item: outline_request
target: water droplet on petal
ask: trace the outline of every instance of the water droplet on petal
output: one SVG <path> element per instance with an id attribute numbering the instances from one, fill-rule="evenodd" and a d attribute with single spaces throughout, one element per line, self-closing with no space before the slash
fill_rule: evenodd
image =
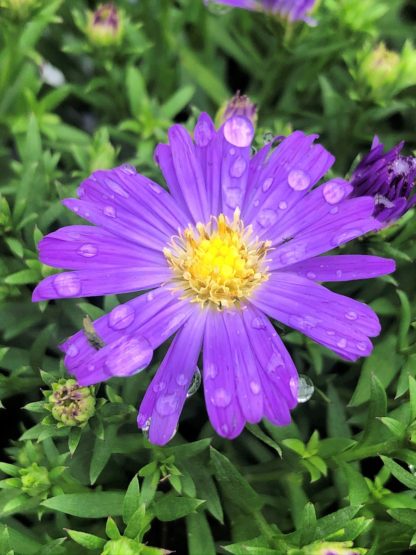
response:
<path id="1" fill-rule="evenodd" d="M 326 332 L 328 336 L 333 336 L 335 335 L 335 331 L 333 330 L 327 330 Z"/>
<path id="2" fill-rule="evenodd" d="M 307 272 L 306 277 L 311 280 L 317 279 L 315 278 L 317 277 L 315 273 L 311 272 Z"/>
<path id="3" fill-rule="evenodd" d="M 226 436 L 229 432 L 229 428 L 227 424 L 222 424 L 220 427 L 221 433 Z"/>
<path id="4" fill-rule="evenodd" d="M 250 120 L 242 116 L 236 116 L 227 120 L 224 126 L 223 130 L 225 139 L 231 144 L 237 147 L 246 147 L 250 145 L 254 136 L 254 128 Z"/>
<path id="5" fill-rule="evenodd" d="M 154 293 L 155 292 L 151 291 L 146 295 L 146 300 L 149 302 L 153 300 L 154 298 Z"/>
<path id="6" fill-rule="evenodd" d="M 261 318 L 257 317 L 252 320 L 251 324 L 254 329 L 264 329 L 266 328 L 266 324 L 265 323 Z"/>
<path id="7" fill-rule="evenodd" d="M 272 374 L 276 373 L 278 369 L 284 366 L 284 362 L 283 358 L 280 353 L 274 351 L 269 360 L 266 368 L 266 372 L 270 374 Z"/>
<path id="8" fill-rule="evenodd" d="M 133 321 L 135 317 L 135 311 L 131 305 L 126 304 L 124 305 L 120 305 L 116 307 L 110 312 L 109 317 L 109 321 L 108 323 L 110 327 L 116 330 L 126 329 Z"/>
<path id="9" fill-rule="evenodd" d="M 287 203 L 284 201 L 280 201 L 278 205 L 278 206 L 280 210 L 284 210 L 287 209 Z"/>
<path id="10" fill-rule="evenodd" d="M 120 196 L 124 198 L 129 198 L 129 193 L 126 191 L 124 189 L 121 185 L 114 181 L 110 179 L 106 179 L 105 181 L 108 187 L 114 192 Z"/>
<path id="11" fill-rule="evenodd" d="M 365 352 L 367 349 L 368 348 L 366 343 L 364 342 L 359 342 L 358 344 L 357 342 L 357 347 L 360 351 Z"/>
<path id="12" fill-rule="evenodd" d="M 228 406 L 230 404 L 231 400 L 231 395 L 223 388 L 219 388 L 215 390 L 211 399 L 212 404 L 220 408 L 224 408 Z"/>
<path id="13" fill-rule="evenodd" d="M 176 378 L 176 383 L 180 386 L 184 386 L 187 382 L 187 378 L 185 374 L 181 373 Z"/>
<path id="14" fill-rule="evenodd" d="M 157 399 L 156 406 L 156 411 L 162 416 L 168 416 L 176 412 L 179 406 L 179 397 L 174 393 L 168 395 L 162 396 Z"/>
<path id="15" fill-rule="evenodd" d="M 339 208 L 336 206 L 335 206 L 331 208 L 329 212 L 330 212 L 330 214 L 334 215 L 338 213 L 339 212 Z"/>
<path id="16" fill-rule="evenodd" d="M 342 183 L 338 182 L 334 180 L 327 183 L 323 185 L 322 189 L 323 191 L 323 195 L 327 203 L 332 205 L 340 202 L 345 196 L 347 191 L 346 190 Z"/>
<path id="17" fill-rule="evenodd" d="M 194 130 L 194 139 L 196 144 L 201 147 L 206 147 L 211 141 L 214 133 L 212 128 L 210 124 L 206 121 L 202 119 L 197 124 Z"/>
<path id="18" fill-rule="evenodd" d="M 73 344 L 69 346 L 66 352 L 66 355 L 70 357 L 75 357 L 78 353 L 79 352 L 78 349 L 75 344 Z"/>
<path id="19" fill-rule="evenodd" d="M 303 403 L 310 400 L 314 392 L 314 386 L 312 381 L 310 377 L 305 375 L 300 374 L 297 387 L 297 399 L 299 403 Z"/>
<path id="20" fill-rule="evenodd" d="M 352 311 L 350 311 L 346 313 L 345 316 L 348 320 L 352 320 L 352 321 L 356 320 L 358 316 L 356 312 Z"/>
<path id="21" fill-rule="evenodd" d="M 81 290 L 81 283 L 79 279 L 76 274 L 70 273 L 62 273 L 55 276 L 53 280 L 53 285 L 56 291 L 60 296 L 64 297 L 68 297 L 75 296 L 79 294 Z"/>
<path id="22" fill-rule="evenodd" d="M 217 376 L 218 372 L 217 368 L 214 363 L 210 363 L 204 366 L 204 374 L 206 378 L 214 379 Z"/>
<path id="23" fill-rule="evenodd" d="M 230 188 L 224 191 L 225 201 L 228 207 L 234 209 L 241 204 L 242 192 L 239 188 L 235 187 L 234 188 Z"/>
<path id="24" fill-rule="evenodd" d="M 291 170 L 288 175 L 288 183 L 291 188 L 297 191 L 302 191 L 308 188 L 310 184 L 311 180 L 309 175 L 302 170 Z"/>
<path id="25" fill-rule="evenodd" d="M 357 229 L 351 229 L 353 230 L 348 230 L 338 234 L 338 235 L 334 236 L 331 242 L 334 246 L 338 246 L 347 242 L 354 239 L 362 234 L 362 231 L 361 231 Z"/>
<path id="26" fill-rule="evenodd" d="M 342 277 L 342 272 L 341 270 L 337 270 L 336 272 L 336 276 L 339 278 Z"/>
<path id="27" fill-rule="evenodd" d="M 345 338 L 341 338 L 337 343 L 337 346 L 340 348 L 344 349 L 347 345 L 347 340 Z"/>
<path id="28" fill-rule="evenodd" d="M 254 201 L 253 205 L 256 207 L 258 206 L 260 202 L 259 201 L 258 199 Z"/>
<path id="29" fill-rule="evenodd" d="M 142 431 L 146 438 L 148 438 L 148 433 L 150 429 L 151 422 L 151 418 L 149 418 L 142 424 L 138 426 L 141 427 Z M 140 421 L 140 416 L 142 415 L 139 415 L 138 420 L 138 424 Z"/>
<path id="30" fill-rule="evenodd" d="M 98 251 L 97 247 L 92 244 L 86 244 L 82 245 L 78 250 L 77 253 L 84 257 L 89 258 L 96 256 L 96 255 Z"/>
<path id="31" fill-rule="evenodd" d="M 247 166 L 247 164 L 244 158 L 240 156 L 233 162 L 233 163 L 230 168 L 230 173 L 231 177 L 238 178 L 239 178 L 243 175 L 246 170 Z"/>
<path id="32" fill-rule="evenodd" d="M 120 168 L 120 170 L 124 173 L 128 175 L 136 175 L 137 171 L 136 170 L 132 165 L 128 164 L 123 164 Z"/>
<path id="33" fill-rule="evenodd" d="M 196 370 L 194 374 L 189 388 L 187 394 L 187 398 L 188 398 L 195 394 L 198 390 L 201 384 L 201 373 L 197 367 Z"/>
<path id="34" fill-rule="evenodd" d="M 105 206 L 103 211 L 106 216 L 113 218 L 115 218 L 117 214 L 116 211 L 116 210 L 114 206 L 107 205 L 109 206 Z"/>
<path id="35" fill-rule="evenodd" d="M 161 392 L 162 391 L 166 388 L 166 383 L 163 381 L 159 381 L 161 382 L 155 382 L 152 387 L 154 392 L 157 393 Z"/>
<path id="36" fill-rule="evenodd" d="M 121 377 L 130 376 L 144 369 L 149 363 L 153 355 L 153 350 L 149 342 L 143 337 L 132 337 L 127 336 L 120 339 L 116 344 L 111 346 L 110 352 L 107 356 L 104 366 L 110 375 Z"/>
<path id="37" fill-rule="evenodd" d="M 258 382 L 252 381 L 250 383 L 250 389 L 252 393 L 256 395 L 260 393 L 261 391 L 261 386 Z"/>
<path id="38" fill-rule="evenodd" d="M 273 178 L 267 178 L 263 183 L 262 188 L 263 192 L 267 192 L 270 188 L 271 187 L 273 182 Z"/>
<path id="39" fill-rule="evenodd" d="M 264 209 L 259 212 L 259 213 L 257 217 L 257 221 L 261 227 L 269 227 L 276 223 L 278 216 L 276 211 L 272 209 Z"/>

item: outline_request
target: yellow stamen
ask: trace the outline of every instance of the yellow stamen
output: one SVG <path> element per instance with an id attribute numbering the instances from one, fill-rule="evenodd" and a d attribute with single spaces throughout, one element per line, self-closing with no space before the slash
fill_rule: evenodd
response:
<path id="1" fill-rule="evenodd" d="M 240 212 L 237 208 L 231 222 L 222 213 L 217 217 L 212 216 L 211 221 L 205 225 L 198 223 L 195 227 L 189 226 L 178 236 L 172 238 L 169 248 L 164 248 L 164 254 L 174 273 L 173 281 L 185 292 L 185 296 L 204 306 L 211 303 L 221 308 L 232 306 L 247 298 L 259 284 L 268 279 L 269 275 L 265 266 L 265 256 L 271 244 L 266 241 L 252 240 L 252 226 L 245 227 L 240 218 Z"/>

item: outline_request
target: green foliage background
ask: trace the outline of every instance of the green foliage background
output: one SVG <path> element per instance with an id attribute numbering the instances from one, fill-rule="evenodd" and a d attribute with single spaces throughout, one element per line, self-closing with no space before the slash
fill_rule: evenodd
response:
<path id="1" fill-rule="evenodd" d="M 412 213 L 376 236 L 369 236 L 343 250 L 395 257 L 399 268 L 393 276 L 371 281 L 337 285 L 332 288 L 369 303 L 382 318 L 383 330 L 370 359 L 350 365 L 293 331 L 278 327 L 301 373 L 309 375 L 316 387 L 313 398 L 296 409 L 292 426 L 277 429 L 266 422 L 249 428 L 233 443 L 215 436 L 207 420 L 201 390 L 187 402 L 176 437 L 166 449 L 152 446 L 135 426 L 136 408 L 162 356 L 160 352 L 149 370 L 126 381 L 116 379 L 95 389 L 96 411 L 85 426 L 60 426 L 48 410 L 48 401 L 41 393 L 66 376 L 56 344 L 80 328 L 86 313 L 93 319 L 115 306 L 123 297 L 31 304 L 33 285 L 54 271 L 38 262 L 36 244 L 49 231 L 78 221 L 58 201 L 74 195 L 78 183 L 94 169 L 130 162 L 146 175 L 163 182 L 151 156 L 156 143 L 166 141 L 166 130 L 176 120 L 190 127 L 201 110 L 214 114 L 238 88 L 258 103 L 257 147 L 271 136 L 297 129 L 320 133 L 323 144 L 338 157 L 334 173 L 346 174 L 359 153 L 367 151 L 376 132 L 388 147 L 405 138 L 409 155 L 416 146 L 416 58 L 410 43 L 405 46 L 398 75 L 388 81 L 365 69 L 364 57 L 381 40 L 400 54 L 406 40 L 416 39 L 416 3 L 402 0 L 322 0 L 316 10 L 317 28 L 300 25 L 289 28 L 260 14 L 238 11 L 207 10 L 199 0 L 119 0 L 124 25 L 119 44 L 96 47 L 86 31 L 86 1 L 20 1 L 0 1 L 0 333 L 0 397 L 4 452 L 0 466 L 0 555 L 162 554 L 162 548 L 192 555 L 234 554 L 281 555 L 319 554 L 326 541 L 341 549 L 353 544 L 370 555 L 403 554 L 416 543 L 416 359 L 414 271 L 416 221 Z M 45 83 L 45 61 L 61 71 L 66 80 L 57 87 Z"/>

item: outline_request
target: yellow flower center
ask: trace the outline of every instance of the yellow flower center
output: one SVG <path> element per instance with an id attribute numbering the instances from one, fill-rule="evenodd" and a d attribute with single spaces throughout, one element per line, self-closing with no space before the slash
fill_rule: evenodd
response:
<path id="1" fill-rule="evenodd" d="M 185 296 L 204 306 L 210 302 L 220 308 L 229 307 L 248 297 L 259 284 L 268 279 L 269 275 L 265 266 L 265 256 L 270 246 L 269 242 L 255 240 L 251 239 L 252 231 L 251 226 L 245 227 L 240 218 L 240 213 L 237 208 L 231 222 L 222 213 L 217 217 L 212 216 L 210 222 L 204 225 L 199 222 L 195 227 L 189 226 L 178 236 L 173 237 L 168 248 L 163 249 L 165 256 L 174 273 L 173 281 L 185 292 Z"/>

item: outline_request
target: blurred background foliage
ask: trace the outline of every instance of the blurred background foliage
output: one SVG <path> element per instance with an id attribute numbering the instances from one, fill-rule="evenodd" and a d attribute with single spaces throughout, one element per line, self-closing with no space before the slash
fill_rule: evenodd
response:
<path id="1" fill-rule="evenodd" d="M 66 375 L 56 344 L 81 327 L 84 315 L 94 318 L 111 309 L 123 297 L 31 304 L 31 290 L 41 278 L 55 271 L 38 262 L 36 244 L 45 233 L 77 221 L 58 201 L 74 195 L 77 186 L 91 171 L 128 161 L 153 179 L 162 180 L 152 158 L 155 144 L 166 141 L 166 130 L 175 120 L 191 127 L 200 110 L 214 115 L 237 90 L 250 95 L 259 107 L 256 147 L 295 128 L 320 134 L 322 143 L 337 156 L 334 173 L 347 176 L 376 133 L 388 148 L 405 139 L 407 155 L 416 147 L 416 2 L 401 0 L 321 0 L 315 10 L 318 26 L 288 25 L 262 15 L 193 0 L 118 0 L 118 26 L 110 31 L 93 24 L 94 5 L 81 0 L 0 0 L 0 385 L 2 444 L 0 495 L 0 555 L 163 554 L 170 550 L 195 555 L 222 553 L 262 555 L 317 555 L 330 553 L 405 554 L 416 544 L 416 376 L 415 291 L 416 221 L 412 212 L 382 232 L 343 248 L 344 252 L 368 252 L 397 259 L 398 269 L 395 275 L 372 281 L 336 285 L 332 288 L 369 303 L 381 315 L 383 330 L 370 359 L 349 365 L 293 331 L 278 326 L 300 371 L 311 380 L 306 402 L 295 409 L 293 425 L 283 429 L 265 423 L 250 427 L 233 443 L 215 436 L 207 420 L 201 389 L 187 402 L 178 432 L 168 448 L 155 448 L 135 427 L 136 408 L 163 354 L 158 352 L 151 369 L 127 381 L 115 380 L 96 388 L 82 388 L 82 399 L 72 397 L 74 384 Z M 81 417 L 72 419 L 64 409 L 75 404 Z"/>

